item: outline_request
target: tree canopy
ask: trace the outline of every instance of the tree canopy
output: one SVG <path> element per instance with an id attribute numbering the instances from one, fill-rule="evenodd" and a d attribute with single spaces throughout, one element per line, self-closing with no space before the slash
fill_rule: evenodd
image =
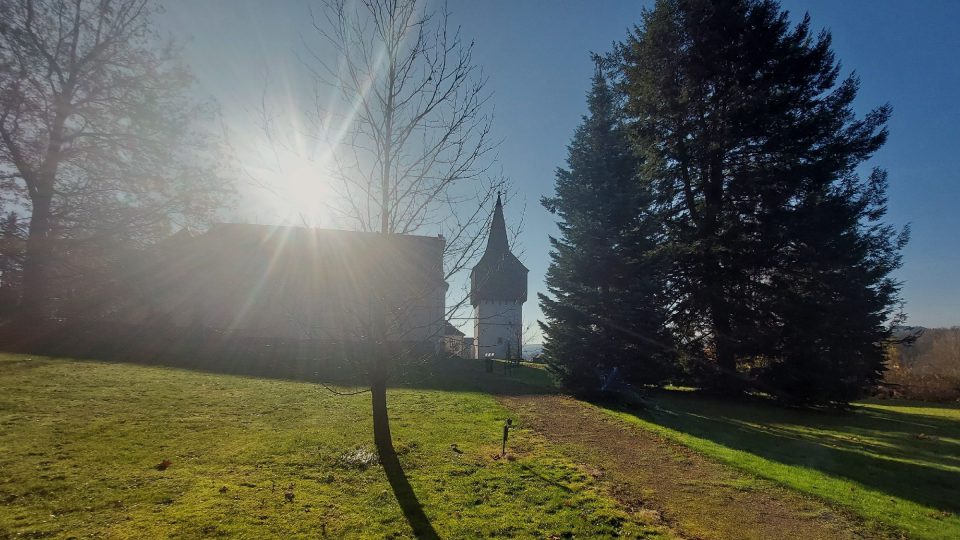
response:
<path id="1" fill-rule="evenodd" d="M 807 15 L 792 25 L 788 14 L 773 0 L 659 0 L 615 52 L 617 93 L 624 105 L 616 115 L 629 137 L 629 145 L 638 165 L 632 183 L 648 187 L 652 202 L 632 203 L 632 218 L 655 213 L 659 228 L 653 249 L 666 267 L 658 276 L 667 301 L 661 304 L 680 364 L 699 386 L 729 391 L 754 387 L 792 401 L 847 401 L 878 380 L 883 370 L 885 341 L 898 314 L 900 285 L 892 276 L 909 233 L 885 224 L 887 174 L 881 169 L 863 170 L 865 162 L 886 142 L 890 105 L 883 105 L 859 117 L 853 109 L 859 82 L 853 74 L 842 78 L 828 32 L 812 33 Z M 544 299 L 545 313 L 555 321 L 560 309 L 574 309 L 577 304 L 560 290 L 551 290 L 555 299 Z M 558 196 L 612 212 L 598 203 L 586 203 L 594 193 L 560 195 L 572 180 L 563 173 L 557 176 Z M 583 148 L 575 141 L 570 154 L 586 151 L 595 161 L 609 154 L 612 144 Z M 623 232 L 598 244 L 588 239 L 574 239 L 574 246 L 615 245 L 627 237 Z M 571 243 L 556 243 L 555 262 L 571 255 Z M 562 214 L 561 233 L 573 239 L 570 221 Z M 595 300 L 603 297 L 602 286 L 586 293 Z M 592 170 L 609 179 L 617 176 L 594 166 Z M 554 265 L 550 279 L 556 283 L 560 266 Z M 560 328 L 553 321 L 553 336 L 556 341 Z M 587 325 L 600 320 L 591 314 Z"/>
<path id="2" fill-rule="evenodd" d="M 141 245 L 168 235 L 175 226 L 204 225 L 231 194 L 230 184 L 218 174 L 218 152 L 202 120 L 213 118 L 211 107 L 190 97 L 191 75 L 178 59 L 178 50 L 154 33 L 151 18 L 157 8 L 151 0 L 13 0 L 0 6 L 0 170 L 5 177 L 4 194 L 7 200 L 19 199 L 25 214 L 29 214 L 22 294 L 24 309 L 35 315 L 46 315 L 57 277 L 77 278 L 62 261 L 74 254 L 120 244 Z"/>
<path id="3" fill-rule="evenodd" d="M 541 295 L 540 300 L 548 321 L 542 325 L 545 336 L 544 352 L 550 366 L 568 386 L 584 392 L 595 391 L 618 376 L 639 382 L 660 382 L 664 374 L 663 356 L 671 350 L 658 303 L 661 299 L 656 260 L 652 252 L 658 227 L 646 210 L 651 200 L 648 186 L 638 176 L 638 161 L 629 144 L 619 100 L 602 69 L 602 60 L 597 58 L 597 68 L 587 100 L 589 109 L 569 146 L 568 168 L 557 170 L 555 196 L 542 199 L 544 206 L 559 217 L 560 237 L 551 239 L 551 261 L 546 280 L 551 297 Z"/>

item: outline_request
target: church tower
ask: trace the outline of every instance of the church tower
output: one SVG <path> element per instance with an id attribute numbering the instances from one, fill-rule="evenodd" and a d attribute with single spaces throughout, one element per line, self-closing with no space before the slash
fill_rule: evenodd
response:
<path id="1" fill-rule="evenodd" d="M 485 253 L 471 272 L 471 303 L 474 309 L 474 336 L 473 357 L 478 358 L 513 358 L 522 356 L 522 305 L 527 299 L 527 279 L 528 269 L 510 252 L 501 199 L 498 194 Z"/>

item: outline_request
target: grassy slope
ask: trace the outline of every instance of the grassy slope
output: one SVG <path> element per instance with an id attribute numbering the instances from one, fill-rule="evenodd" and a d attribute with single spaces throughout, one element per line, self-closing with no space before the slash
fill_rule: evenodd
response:
<path id="1" fill-rule="evenodd" d="M 891 402 L 858 404 L 853 413 L 843 414 L 791 410 L 750 403 L 734 403 L 710 399 L 682 392 L 663 392 L 652 399 L 654 407 L 645 412 L 609 411 L 613 414 L 677 441 L 708 456 L 759 476 L 816 496 L 853 511 L 868 521 L 905 531 L 910 538 L 960 538 L 960 419 L 960 407 Z"/>
<path id="2" fill-rule="evenodd" d="M 0 355 L 0 538 L 20 534 L 32 536 L 100 536 L 113 538 L 230 536 L 241 537 L 409 537 L 410 531 L 379 466 L 364 468 L 344 463 L 342 456 L 358 448 L 370 448 L 369 395 L 339 397 L 313 384 L 208 374 L 172 369 Z M 514 460 L 498 460 L 500 430 L 506 413 L 490 395 L 466 391 L 399 389 L 389 393 L 395 438 L 408 478 L 441 537 L 479 537 L 495 533 L 524 537 L 658 536 L 670 533 L 622 510 L 593 479 L 531 432 L 519 430 L 511 436 Z M 155 465 L 167 458 L 173 463 L 166 471 L 156 470 Z M 294 500 L 288 503 L 283 493 L 292 485 Z"/>

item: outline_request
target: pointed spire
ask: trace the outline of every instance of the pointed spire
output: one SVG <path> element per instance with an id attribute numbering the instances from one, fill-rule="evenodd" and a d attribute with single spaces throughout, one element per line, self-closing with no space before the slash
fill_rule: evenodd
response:
<path id="1" fill-rule="evenodd" d="M 524 303 L 527 296 L 527 269 L 510 251 L 505 222 L 501 194 L 498 192 L 494 213 L 492 218 L 486 251 L 471 272 L 471 303 L 476 306 L 483 301 L 503 301 Z"/>
<path id="2" fill-rule="evenodd" d="M 500 193 L 498 192 L 494 213 L 491 224 L 486 253 L 502 253 L 509 252 L 509 246 L 503 210 Z"/>

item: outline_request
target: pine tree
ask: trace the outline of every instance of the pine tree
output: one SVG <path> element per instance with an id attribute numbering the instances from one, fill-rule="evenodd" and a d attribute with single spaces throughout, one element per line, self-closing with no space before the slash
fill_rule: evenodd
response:
<path id="1" fill-rule="evenodd" d="M 884 356 L 879 345 L 888 335 L 886 324 L 898 302 L 898 284 L 890 278 L 906 236 L 881 223 L 885 208 L 885 175 L 881 170 L 862 180 L 855 170 L 885 143 L 890 106 L 881 106 L 859 119 L 852 110 L 859 83 L 853 75 L 841 80 L 828 32 L 812 35 L 808 16 L 793 27 L 777 2 L 770 0 L 660 0 L 621 48 L 627 109 L 638 154 L 645 158 L 643 172 L 653 183 L 666 231 L 662 248 L 670 260 L 671 321 L 686 355 L 715 369 L 703 384 L 735 389 L 749 367 L 773 393 L 799 400 L 847 400 L 880 375 Z"/>
<path id="2" fill-rule="evenodd" d="M 597 69 L 588 98 L 589 112 L 576 132 L 569 148 L 568 169 L 557 169 L 555 196 L 541 200 L 545 207 L 559 217 L 560 238 L 552 238 L 551 264 L 545 280 L 551 297 L 540 295 L 540 301 L 547 320 L 542 326 L 545 334 L 544 355 L 550 367 L 568 388 L 581 393 L 593 393 L 601 390 L 614 373 L 630 381 L 640 383 L 659 382 L 664 376 L 664 357 L 671 349 L 666 341 L 659 309 L 655 268 L 651 254 L 656 226 L 644 212 L 649 196 L 636 174 L 638 162 L 632 152 L 621 122 L 622 115 L 615 94 L 604 75 L 598 58 Z"/>
<path id="3" fill-rule="evenodd" d="M 875 169 L 865 182 L 849 177 L 832 184 L 813 185 L 801 195 L 784 228 L 790 233 L 779 252 L 778 271 L 770 280 L 773 320 L 780 322 L 771 326 L 778 337 L 776 353 L 759 373 L 761 381 L 791 401 L 848 403 L 882 378 L 891 330 L 900 320 L 895 312 L 899 305 L 899 284 L 889 274 L 901 264 L 901 250 L 908 238 L 908 228 L 899 233 L 880 221 L 885 213 L 887 174 Z"/>

